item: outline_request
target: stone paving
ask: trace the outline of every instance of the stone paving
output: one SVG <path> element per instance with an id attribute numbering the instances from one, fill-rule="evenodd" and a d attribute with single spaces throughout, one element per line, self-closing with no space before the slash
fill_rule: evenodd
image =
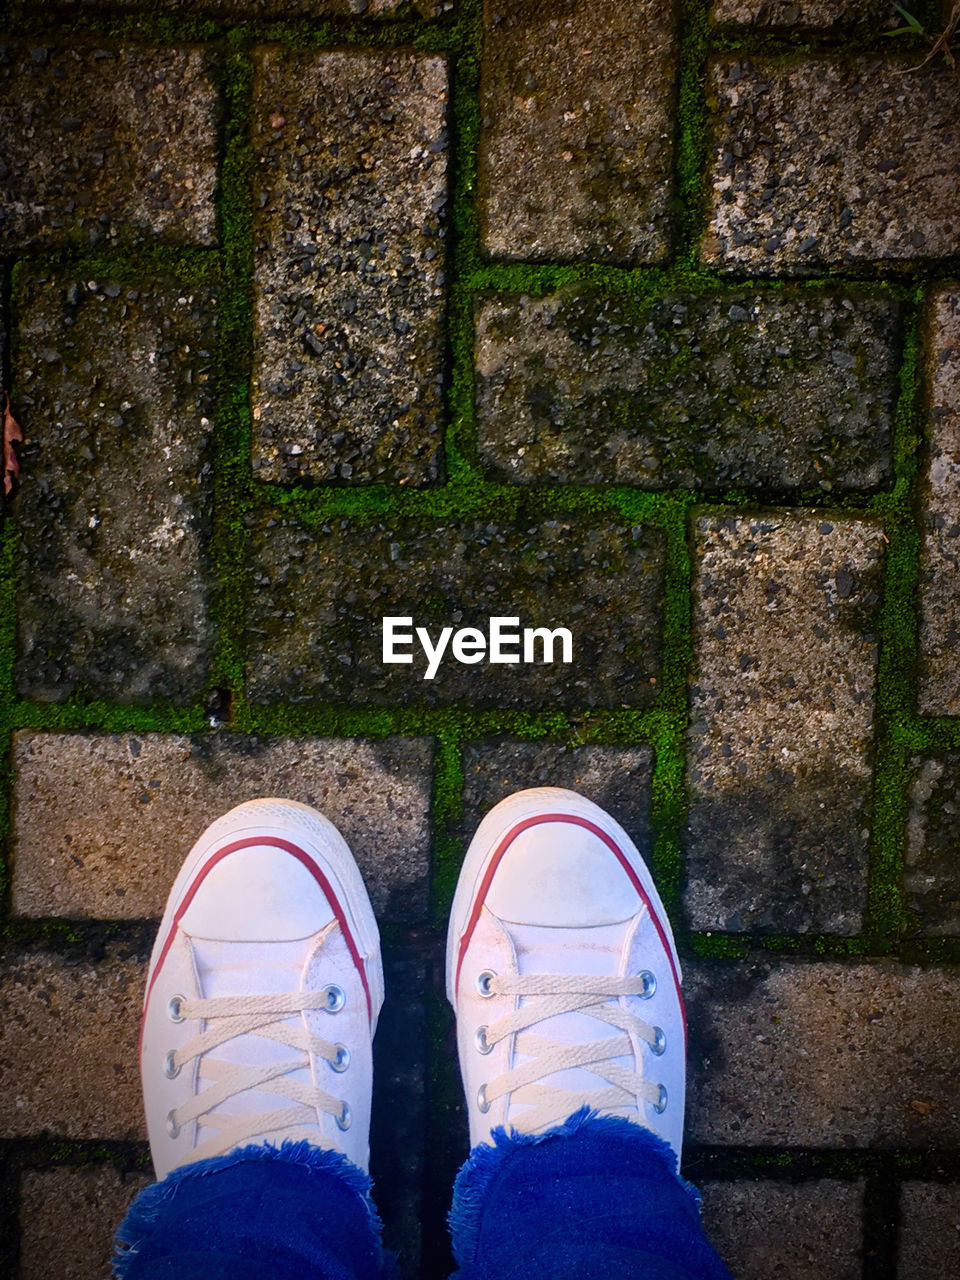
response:
<path id="1" fill-rule="evenodd" d="M 597 0 L 11 0 L 0 8 L 0 376 L 26 438 L 0 545 L 0 712 L 4 889 L 0 970 L 0 1272 L 24 1280 L 102 1278 L 115 1222 L 149 1174 L 135 1053 L 143 974 L 157 918 L 179 861 L 207 821 L 241 799 L 278 792 L 319 806 L 341 826 L 364 869 L 382 929 L 389 996 L 376 1046 L 373 1165 L 387 1235 L 407 1277 L 449 1274 L 443 1215 L 467 1140 L 442 970 L 445 916 L 465 843 L 485 809 L 515 788 L 552 783 L 579 789 L 613 811 L 650 858 L 679 936 L 692 1027 L 685 1174 L 703 1188 L 706 1223 L 739 1280 L 936 1280 L 960 1273 L 960 80 L 921 38 L 887 37 L 903 19 L 883 0 Z M 383 664 L 381 616 L 484 631 L 492 615 L 575 635 L 573 663 L 495 664 Z M 917 1 L 930 34 L 950 7 Z"/>

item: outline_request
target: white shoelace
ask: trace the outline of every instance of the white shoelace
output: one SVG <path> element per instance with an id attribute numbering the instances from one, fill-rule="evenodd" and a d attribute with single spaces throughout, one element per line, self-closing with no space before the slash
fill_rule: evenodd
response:
<path id="1" fill-rule="evenodd" d="M 584 1105 L 605 1113 L 630 1111 L 636 1114 L 638 1097 L 646 1100 L 662 1112 L 667 1100 L 665 1087 L 645 1079 L 639 1070 L 630 1070 L 614 1059 L 632 1057 L 639 1068 L 631 1036 L 650 1044 L 655 1053 L 662 1053 L 665 1046 L 664 1034 L 615 1001 L 620 997 L 645 995 L 645 976 L 601 977 L 594 975 L 535 975 L 490 976 L 486 988 L 492 996 L 525 997 L 523 1005 L 477 1032 L 481 1049 L 488 1049 L 516 1033 L 515 1053 L 528 1059 L 481 1086 L 478 1099 L 482 1112 L 498 1099 L 510 1094 L 511 1104 L 526 1104 L 529 1108 L 509 1121 L 520 1132 L 534 1133 L 558 1124 Z M 624 1033 L 589 1042 L 563 1043 L 527 1033 L 529 1028 L 549 1018 L 580 1011 Z M 538 1083 L 553 1073 L 576 1067 L 588 1068 L 608 1085 L 590 1092 L 574 1091 Z"/>
<path id="2" fill-rule="evenodd" d="M 200 1127 L 217 1131 L 191 1151 L 190 1161 L 216 1157 L 269 1133 L 309 1126 L 315 1140 L 318 1109 L 334 1117 L 342 1129 L 349 1127 L 350 1113 L 346 1102 L 309 1083 L 285 1078 L 295 1071 L 309 1068 L 311 1054 L 326 1060 L 341 1071 L 345 1065 L 344 1048 L 310 1032 L 303 1025 L 290 1025 L 289 1018 L 309 1010 L 330 1010 L 331 992 L 340 990 L 329 986 L 315 991 L 180 1000 L 179 1015 L 184 1020 L 203 1020 L 206 1028 L 166 1058 L 174 1074 L 200 1056 L 199 1079 L 212 1083 L 169 1114 L 168 1130 L 174 1138 L 181 1128 L 195 1119 Z M 297 1058 L 247 1067 L 210 1058 L 209 1054 L 234 1037 L 253 1034 L 298 1051 Z M 261 1089 L 292 1101 L 293 1105 L 267 1112 L 209 1115 L 212 1109 L 249 1089 Z"/>

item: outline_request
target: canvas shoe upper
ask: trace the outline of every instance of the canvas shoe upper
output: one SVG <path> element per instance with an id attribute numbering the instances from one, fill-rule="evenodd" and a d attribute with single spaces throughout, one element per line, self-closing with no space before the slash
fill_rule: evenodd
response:
<path id="1" fill-rule="evenodd" d="M 149 967 L 141 1034 L 141 1071 L 151 1153 L 158 1178 L 181 1165 L 224 1154 L 240 1146 L 303 1138 L 319 1146 L 340 1150 L 361 1169 L 368 1168 L 373 1036 L 384 993 L 377 925 L 358 868 L 337 827 L 307 805 L 266 798 L 241 804 L 204 831 L 186 860 L 170 894 Z"/>
<path id="2" fill-rule="evenodd" d="M 471 1145 L 490 1140 L 491 1131 L 500 1125 L 538 1133 L 559 1124 L 584 1105 L 641 1124 L 668 1142 L 679 1160 L 683 1132 L 686 1038 L 680 967 L 668 920 L 645 862 L 622 828 L 599 807 L 572 791 L 542 788 L 517 793 L 497 805 L 482 821 L 466 855 L 452 908 L 447 949 L 447 994 L 456 1012 L 460 1063 L 469 1114 Z"/>

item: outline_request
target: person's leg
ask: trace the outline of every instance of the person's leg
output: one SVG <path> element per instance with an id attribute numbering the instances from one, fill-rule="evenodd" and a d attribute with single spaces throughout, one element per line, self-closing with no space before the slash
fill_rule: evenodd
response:
<path id="1" fill-rule="evenodd" d="M 369 1195 L 369 1178 L 338 1154 L 306 1143 L 290 1143 L 278 1149 L 254 1144 L 225 1157 L 184 1166 L 140 1194 L 117 1233 L 119 1248 L 114 1274 L 128 1280 L 308 1280 L 381 1280 L 385 1273 L 379 1222 Z"/>
<path id="2" fill-rule="evenodd" d="M 462 1280 L 605 1280 L 634 1275 L 647 1280 L 729 1280 L 729 1272 L 707 1240 L 700 1225 L 697 1193 L 677 1176 L 683 1129 L 686 1033 L 678 957 L 666 915 L 645 862 L 622 828 L 597 806 L 572 792 L 546 788 L 513 795 L 486 815 L 467 852 L 452 909 L 447 952 L 447 989 L 457 1016 L 459 1053 L 470 1123 L 471 1155 L 457 1178 L 451 1220 L 454 1251 Z"/>
<path id="3" fill-rule="evenodd" d="M 377 926 L 358 869 L 335 827 L 314 810 L 291 802 L 264 800 L 241 805 L 210 826 L 191 851 L 172 889 L 149 966 L 141 1038 L 141 1069 L 151 1153 L 159 1181 L 140 1194 L 119 1230 L 114 1272 L 125 1280 L 376 1280 L 388 1270 L 367 1176 L 372 1078 L 372 1040 L 384 993 Z"/>

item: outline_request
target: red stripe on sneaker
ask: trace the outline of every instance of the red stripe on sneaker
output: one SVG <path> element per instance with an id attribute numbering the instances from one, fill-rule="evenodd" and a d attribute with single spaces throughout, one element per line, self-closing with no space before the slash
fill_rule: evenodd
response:
<path id="1" fill-rule="evenodd" d="M 310 873 L 319 885 L 331 907 L 345 939 L 349 953 L 360 975 L 368 1009 L 368 1014 L 372 1019 L 372 1001 L 364 964 L 349 928 L 344 911 L 327 878 L 314 860 L 303 849 L 289 841 L 275 836 L 263 835 L 244 838 L 218 849 L 198 871 L 175 914 L 161 949 L 148 986 L 144 1003 L 145 1008 L 153 986 L 172 944 L 181 920 L 209 872 L 226 857 L 242 849 L 257 846 L 280 848 L 298 860 Z"/>
<path id="2" fill-rule="evenodd" d="M 506 851 L 520 834 L 531 827 L 544 823 L 569 823 L 586 829 L 595 835 L 614 853 L 646 907 L 668 958 L 680 1006 L 686 1046 L 687 1034 L 687 1021 L 679 974 L 665 928 L 654 910 L 651 900 L 630 861 L 611 836 L 593 822 L 576 815 L 557 813 L 532 816 L 521 821 L 508 831 L 496 848 L 488 864 L 475 898 L 472 912 L 460 941 L 455 975 L 454 994 L 458 991 L 460 974 L 468 945 L 476 926 L 494 875 Z"/>

